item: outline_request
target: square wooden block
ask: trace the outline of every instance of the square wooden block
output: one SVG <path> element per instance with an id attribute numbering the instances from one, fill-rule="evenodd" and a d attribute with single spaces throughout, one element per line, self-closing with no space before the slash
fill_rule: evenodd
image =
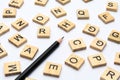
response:
<path id="1" fill-rule="evenodd" d="M 55 76 L 55 77 L 59 77 L 62 69 L 62 65 L 60 64 L 53 63 L 51 62 L 47 62 L 43 72 L 44 75 Z"/>
<path id="2" fill-rule="evenodd" d="M 9 31 L 11 29 L 3 23 L 0 23 L 0 36 Z"/>
<path id="3" fill-rule="evenodd" d="M 44 6 L 47 4 L 48 0 L 35 0 L 35 4 L 37 5 Z"/>
<path id="4" fill-rule="evenodd" d="M 120 43 L 120 31 L 114 30 L 112 30 L 108 37 L 108 40 L 118 43 Z"/>
<path id="5" fill-rule="evenodd" d="M 89 13 L 87 9 L 78 9 L 77 12 L 77 18 L 80 19 L 89 19 Z"/>
<path id="6" fill-rule="evenodd" d="M 32 60 L 38 51 L 38 48 L 34 46 L 30 45 L 26 45 L 22 51 L 21 50 L 20 56 L 25 58 L 30 59 Z"/>
<path id="7" fill-rule="evenodd" d="M 7 40 L 9 40 L 9 42 L 10 42 L 17 47 L 19 47 L 25 43 L 26 41 L 27 43 L 27 39 L 21 35 L 17 33 L 18 34 L 15 34 Z"/>
<path id="8" fill-rule="evenodd" d="M 18 61 L 14 62 L 8 62 L 4 64 L 4 72 L 5 76 L 17 74 L 21 73 L 20 62 Z"/>
<path id="9" fill-rule="evenodd" d="M 57 18 L 59 18 L 66 15 L 67 14 L 65 10 L 61 7 L 56 7 L 52 9 L 51 10 L 52 14 Z"/>
<path id="10" fill-rule="evenodd" d="M 112 68 L 108 67 L 107 68 L 103 73 L 100 78 L 100 80 L 119 80 L 120 76 L 120 72 L 119 72 L 116 70 Z"/>
<path id="11" fill-rule="evenodd" d="M 82 38 L 77 38 L 79 39 L 70 40 L 69 43 L 70 48 L 71 46 L 72 51 L 76 51 L 86 49 L 86 45 L 83 40 Z"/>
<path id="12" fill-rule="evenodd" d="M 103 50 L 107 43 L 106 41 L 96 38 L 92 41 L 92 42 L 90 46 L 92 48 L 96 50 L 101 51 Z"/>
<path id="13" fill-rule="evenodd" d="M 49 38 L 50 36 L 50 27 L 42 26 L 40 28 L 39 26 L 37 37 L 40 38 Z"/>
<path id="14" fill-rule="evenodd" d="M 114 17 L 108 12 L 104 12 L 98 15 L 98 17 L 106 24 L 114 21 Z"/>
<path id="15" fill-rule="evenodd" d="M 85 2 L 89 2 L 93 0 L 91 0 L 82 0 Z"/>
<path id="16" fill-rule="evenodd" d="M 102 53 L 97 53 L 99 54 L 96 54 L 88 56 L 88 60 L 92 68 L 104 66 L 106 65 L 106 61 Z"/>
<path id="17" fill-rule="evenodd" d="M 23 5 L 24 1 L 25 0 L 10 0 L 9 5 L 9 6 L 17 8 L 19 8 Z"/>
<path id="18" fill-rule="evenodd" d="M 73 53 L 74 54 L 72 54 L 66 59 L 65 64 L 69 65 L 71 67 L 77 70 L 81 69 L 80 68 L 84 63 L 84 59 L 77 55 Z"/>
<path id="19" fill-rule="evenodd" d="M 75 28 L 75 24 L 72 22 L 66 19 L 63 20 L 63 21 L 58 24 L 58 28 L 59 27 L 65 31 L 68 32 L 74 28 Z"/>
<path id="20" fill-rule="evenodd" d="M 25 80 L 35 80 L 37 79 L 29 78 L 25 78 Z"/>
<path id="21" fill-rule="evenodd" d="M 42 14 L 38 14 L 33 18 L 33 22 L 35 22 L 39 24 L 43 25 L 48 22 L 49 19 L 50 18 Z"/>
<path id="22" fill-rule="evenodd" d="M 16 17 L 16 9 L 14 8 L 5 8 L 3 11 L 3 17 L 5 18 L 9 18 Z"/>
<path id="23" fill-rule="evenodd" d="M 99 31 L 99 27 L 95 26 L 96 25 L 87 24 L 83 30 L 84 33 L 94 36 L 96 36 Z"/>
<path id="24" fill-rule="evenodd" d="M 107 3 L 106 10 L 113 11 L 115 11 L 115 13 L 118 9 L 118 3 L 113 1 L 110 1 Z"/>
<path id="25" fill-rule="evenodd" d="M 15 29 L 19 31 L 26 27 L 27 25 L 28 27 L 28 22 L 25 20 L 21 18 L 18 19 L 11 24 Z"/>
<path id="26" fill-rule="evenodd" d="M 2 58 L 6 56 L 7 56 L 8 53 L 6 51 L 3 47 L 4 46 L 0 45 L 0 58 Z"/>
<path id="27" fill-rule="evenodd" d="M 120 65 L 120 52 L 117 52 L 115 56 L 114 63 L 115 64 L 116 64 Z"/>
<path id="28" fill-rule="evenodd" d="M 67 4 L 68 3 L 72 1 L 70 0 L 55 0 L 58 2 L 63 5 Z"/>

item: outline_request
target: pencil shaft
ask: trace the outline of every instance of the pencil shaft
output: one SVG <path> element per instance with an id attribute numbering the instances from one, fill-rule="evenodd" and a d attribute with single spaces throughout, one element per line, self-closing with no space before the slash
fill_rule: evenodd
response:
<path id="1" fill-rule="evenodd" d="M 35 70 L 48 56 L 59 46 L 59 42 L 57 41 L 56 41 L 44 52 L 43 53 L 43 54 L 38 57 L 33 63 L 20 74 L 15 80 L 24 80 L 28 75 L 29 77 L 29 74 Z"/>

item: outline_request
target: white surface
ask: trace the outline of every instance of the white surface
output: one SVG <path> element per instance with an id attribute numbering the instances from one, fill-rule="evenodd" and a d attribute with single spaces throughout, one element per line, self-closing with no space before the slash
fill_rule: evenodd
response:
<path id="1" fill-rule="evenodd" d="M 8 52 L 8 56 L 4 57 L 5 58 L 0 59 L 0 80 L 13 80 L 19 75 L 15 75 L 6 77 L 4 75 L 3 66 L 5 62 L 20 61 L 22 71 L 26 68 L 45 50 L 52 44 L 55 40 L 64 35 L 65 37 L 63 42 L 57 50 L 45 61 L 28 77 L 34 78 L 38 80 L 89 80 L 99 80 L 101 75 L 106 68 L 108 66 L 117 70 L 120 71 L 120 66 L 116 65 L 114 65 L 114 59 L 116 52 L 120 52 L 120 45 L 109 41 L 107 40 L 108 36 L 112 29 L 119 30 L 120 30 L 120 9 L 116 12 L 109 12 L 115 17 L 115 21 L 111 23 L 107 24 L 105 24 L 98 18 L 98 14 L 102 13 L 102 12 L 106 11 L 106 6 L 107 0 L 94 0 L 88 3 L 85 3 L 81 0 L 73 0 L 68 4 L 64 6 L 63 6 L 54 0 L 49 0 L 48 4 L 44 7 L 34 5 L 34 0 L 24 0 L 24 2 L 23 6 L 19 9 L 17 9 L 17 14 L 16 18 L 2 18 L 2 13 L 3 9 L 8 7 L 9 0 L 0 0 L 1 5 L 0 6 L 0 22 L 3 22 L 10 27 L 10 31 L 4 35 L 0 37 L 0 42 Z M 87 23 L 88 23 L 100 26 L 100 31 L 96 37 L 100 38 L 107 41 L 107 45 L 103 51 L 101 52 L 103 53 L 105 57 L 107 62 L 107 66 L 92 69 L 87 59 L 87 56 L 93 54 L 98 53 L 100 52 L 90 48 L 90 43 L 95 38 L 91 36 L 83 33 L 82 32 L 83 29 Z M 29 40 L 26 44 L 30 44 L 39 47 L 39 51 L 35 57 L 32 61 L 24 58 L 20 57 L 20 51 L 24 48 L 25 44 L 21 46 L 22 47 L 16 48 L 15 46 L 8 42 L 8 38 L 14 34 L 18 32 L 18 31 L 11 27 L 11 23 L 20 17 L 21 17 L 28 21 L 29 22 L 29 26 L 19 32 L 21 34 Z M 73 39 L 81 37 L 82 37 L 87 46 L 87 49 L 85 50 L 75 52 L 75 54 L 79 55 L 85 59 L 85 62 L 83 66 L 78 71 L 64 64 L 64 62 L 66 59 L 72 52 L 68 44 L 68 40 L 69 40 Z M 49 26 L 51 29 L 51 36 L 49 39 L 45 39 L 37 38 L 37 30 L 40 25 L 37 24 L 32 21 L 32 19 L 37 13 L 41 13 L 50 17 L 50 21 L 44 26 Z M 62 64 L 62 69 L 61 74 L 59 78 L 48 76 L 43 75 L 43 71 L 45 64 L 48 61 L 61 64 Z M 65 18 L 68 19 L 76 24 L 76 27 L 71 31 L 67 33 L 62 30 L 56 25 Z M 61 6 L 66 10 L 67 14 L 68 15 L 57 19 L 53 15 L 49 10 L 57 6 Z M 76 10 L 81 8 L 81 10 L 85 8 L 89 10 L 90 18 L 89 20 L 78 20 L 76 14 Z M 112 1 L 116 1 L 120 4 L 119 0 L 114 0 Z"/>

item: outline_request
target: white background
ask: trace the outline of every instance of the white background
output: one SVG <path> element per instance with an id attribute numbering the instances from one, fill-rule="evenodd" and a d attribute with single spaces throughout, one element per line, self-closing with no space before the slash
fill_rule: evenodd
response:
<path id="1" fill-rule="evenodd" d="M 13 80 L 19 75 L 14 75 L 6 77 L 5 78 L 4 71 L 4 67 L 3 66 L 5 62 L 20 61 L 21 65 L 21 69 L 22 71 L 26 68 L 40 55 L 57 39 L 62 36 L 66 36 L 65 37 L 63 42 L 57 50 L 34 71 L 29 77 L 34 78 L 38 80 L 89 80 L 99 80 L 101 75 L 106 68 L 108 66 L 117 70 L 120 71 L 120 66 L 118 65 L 114 65 L 114 59 L 116 52 L 120 52 L 120 45 L 116 43 L 108 41 L 107 39 L 110 32 L 114 29 L 120 31 L 120 7 L 118 11 L 119 12 L 109 12 L 114 16 L 115 20 L 113 23 L 105 24 L 98 18 L 98 14 L 102 13 L 102 12 L 106 11 L 106 6 L 107 0 L 94 0 L 88 3 L 85 3 L 81 0 L 73 0 L 68 4 L 63 6 L 54 0 L 49 0 L 49 1 L 45 7 L 35 5 L 33 0 L 24 0 L 24 2 L 23 6 L 19 9 L 17 9 L 17 14 L 16 18 L 2 18 L 2 13 L 4 8 L 8 8 L 9 6 L 8 7 L 9 0 L 0 0 L 0 22 L 4 22 L 6 25 L 10 27 L 10 31 L 4 35 L 0 36 L 0 42 L 4 48 L 5 48 L 8 53 L 8 56 L 4 57 L 5 58 L 0 59 L 0 80 Z M 90 48 L 90 44 L 91 42 L 95 37 L 86 34 L 82 32 L 83 29 L 87 23 L 93 24 L 99 26 L 100 30 L 96 37 L 100 38 L 107 41 L 107 44 L 105 48 L 102 52 L 105 57 L 107 62 L 107 66 L 105 66 L 97 68 L 92 69 L 87 59 L 87 56 L 90 55 L 95 54 L 100 52 Z M 85 50 L 75 52 L 75 54 L 79 55 L 85 59 L 85 63 L 84 64 L 78 71 L 66 65 L 65 64 L 64 62 L 68 56 L 72 53 L 73 53 L 68 44 L 68 40 L 79 38 L 82 37 L 87 46 L 87 49 Z M 8 42 L 8 38 L 12 36 L 13 34 L 17 33 L 18 31 L 11 27 L 11 23 L 20 17 L 28 21 L 29 22 L 29 26 L 20 31 L 19 32 L 22 35 L 27 38 L 28 42 L 18 48 Z M 37 38 L 37 30 L 40 25 L 33 22 L 32 19 L 37 13 L 41 13 L 45 15 L 50 17 L 50 19 L 46 25 L 45 23 L 45 26 L 49 26 L 51 29 L 51 35 L 49 39 L 47 39 Z M 48 76 L 43 75 L 43 70 L 47 61 L 53 62 L 55 63 L 62 64 L 62 69 L 61 74 L 59 78 Z M 20 52 L 26 44 L 30 44 L 39 47 L 39 50 L 33 60 L 30 60 L 20 57 Z M 74 29 L 67 33 L 58 27 L 57 24 L 63 20 L 63 19 L 67 19 L 75 23 L 77 25 Z M 67 15 L 63 17 L 59 18 L 54 17 L 50 10 L 56 6 L 60 6 L 64 8 L 67 13 Z M 87 9 L 89 10 L 90 18 L 89 20 L 78 20 L 76 14 L 76 10 L 78 9 Z M 112 0 L 117 2 L 120 4 L 119 0 Z"/>

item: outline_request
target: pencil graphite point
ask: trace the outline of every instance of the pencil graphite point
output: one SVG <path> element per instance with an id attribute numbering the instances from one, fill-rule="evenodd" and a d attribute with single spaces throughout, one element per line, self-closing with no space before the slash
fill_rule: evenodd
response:
<path id="1" fill-rule="evenodd" d="M 60 42 L 58 43 L 61 43 L 64 37 L 64 36 L 56 41 Z"/>

